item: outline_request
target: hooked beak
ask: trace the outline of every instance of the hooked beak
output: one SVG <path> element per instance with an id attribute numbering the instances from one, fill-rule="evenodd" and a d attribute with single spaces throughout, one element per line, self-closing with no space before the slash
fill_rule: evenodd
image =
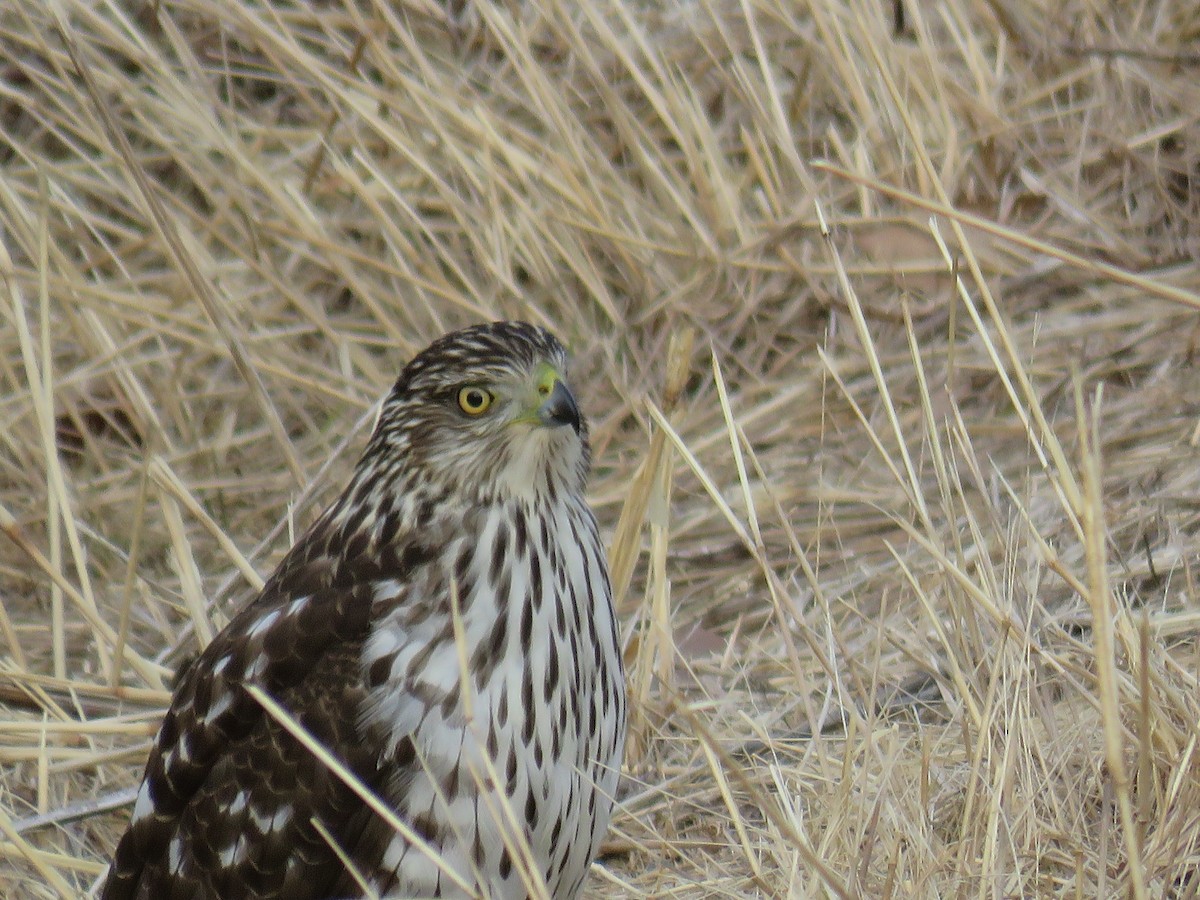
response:
<path id="1" fill-rule="evenodd" d="M 555 376 L 549 386 L 549 393 L 544 395 L 544 399 L 537 411 L 537 418 L 544 426 L 553 427 L 570 425 L 578 435 L 581 428 L 581 416 L 574 397 L 564 383 Z"/>

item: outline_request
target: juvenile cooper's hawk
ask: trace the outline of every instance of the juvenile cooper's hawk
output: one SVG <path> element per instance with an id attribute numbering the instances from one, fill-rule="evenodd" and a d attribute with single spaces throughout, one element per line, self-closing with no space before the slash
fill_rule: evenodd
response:
<path id="1" fill-rule="evenodd" d="M 538 882 L 556 899 L 576 896 L 606 830 L 623 754 L 626 718 L 621 655 L 603 547 L 583 492 L 589 465 L 587 426 L 566 383 L 565 351 L 552 335 L 529 324 L 503 322 L 469 328 L 440 338 L 407 365 L 384 403 L 378 424 L 346 490 L 287 554 L 262 591 L 181 675 L 149 760 L 130 824 L 118 846 L 102 898 L 224 898 L 335 898 L 378 895 L 525 897 Z M 387 804 L 426 846 L 398 833 L 245 691 L 247 683 L 259 685 Z"/>

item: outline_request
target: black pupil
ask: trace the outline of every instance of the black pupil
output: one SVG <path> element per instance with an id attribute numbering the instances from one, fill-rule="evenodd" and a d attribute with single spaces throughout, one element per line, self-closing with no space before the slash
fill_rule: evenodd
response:
<path id="1" fill-rule="evenodd" d="M 473 409 L 476 409 L 483 406 L 485 399 L 481 391 L 475 390 L 467 391 L 466 398 L 467 406 Z"/>

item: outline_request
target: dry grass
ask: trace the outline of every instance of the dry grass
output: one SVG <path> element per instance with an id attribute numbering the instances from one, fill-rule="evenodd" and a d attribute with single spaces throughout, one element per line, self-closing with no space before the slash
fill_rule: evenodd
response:
<path id="1" fill-rule="evenodd" d="M 1194 366 L 1200 301 L 1200 11 L 1168 0 L 1117 7 L 1097 0 L 904 2 L 902 28 L 879 0 L 615 0 L 448 4 L 375 2 L 0 0 L 0 528 L 0 895 L 11 898 L 70 896 L 93 884 L 129 810 L 109 807 L 136 784 L 173 665 L 223 622 L 339 487 L 365 438 L 372 406 L 408 355 L 445 329 L 479 319 L 519 316 L 550 325 L 571 344 L 598 451 L 592 493 L 619 571 L 635 717 L 625 800 L 592 891 L 599 896 L 1195 896 L 1200 880 L 1197 533 L 1200 528 L 1200 379 Z"/>

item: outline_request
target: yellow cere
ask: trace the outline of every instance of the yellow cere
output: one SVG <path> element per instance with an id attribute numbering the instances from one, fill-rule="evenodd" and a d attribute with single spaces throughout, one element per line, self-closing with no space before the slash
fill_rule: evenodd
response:
<path id="1" fill-rule="evenodd" d="M 539 398 L 543 399 L 549 396 L 556 384 L 562 380 L 560 375 L 555 368 L 548 363 L 543 362 L 538 365 L 534 371 Z"/>

